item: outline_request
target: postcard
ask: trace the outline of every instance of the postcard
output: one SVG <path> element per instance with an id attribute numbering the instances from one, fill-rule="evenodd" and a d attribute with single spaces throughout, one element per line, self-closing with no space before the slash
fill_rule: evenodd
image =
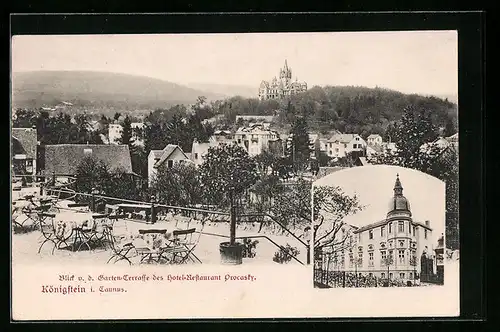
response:
<path id="1" fill-rule="evenodd" d="M 459 315 L 458 176 L 457 31 L 415 31 L 367 32 L 98 35 L 16 35 L 12 37 L 11 199 L 12 321 L 152 319 L 270 318 L 438 317 Z"/>

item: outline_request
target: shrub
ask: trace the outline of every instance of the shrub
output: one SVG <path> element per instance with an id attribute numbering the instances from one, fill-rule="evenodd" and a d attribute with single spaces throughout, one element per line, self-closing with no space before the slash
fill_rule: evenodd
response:
<path id="1" fill-rule="evenodd" d="M 251 241 L 253 240 L 246 238 L 244 239 L 243 240 L 243 258 L 252 258 L 256 256 L 256 247 L 259 242 L 258 240 Z"/>
<path id="2" fill-rule="evenodd" d="M 300 252 L 296 247 L 292 247 L 287 243 L 285 247 L 281 247 L 279 251 L 275 252 L 273 259 L 273 261 L 281 264 L 286 263 L 288 263 L 292 258 L 297 256 Z"/>

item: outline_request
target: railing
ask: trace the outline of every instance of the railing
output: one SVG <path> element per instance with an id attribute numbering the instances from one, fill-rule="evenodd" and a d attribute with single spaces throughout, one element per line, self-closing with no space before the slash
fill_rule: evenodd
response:
<path id="1" fill-rule="evenodd" d="M 444 279 L 442 274 L 421 274 L 420 277 L 420 281 L 423 282 L 428 283 L 437 284 L 441 285 L 444 284 Z"/>
<path id="2" fill-rule="evenodd" d="M 155 202 L 148 202 L 112 197 L 99 194 L 93 194 L 78 192 L 72 189 L 64 188 L 65 187 L 73 185 L 76 180 L 69 183 L 63 183 L 59 185 L 50 187 L 46 186 L 45 190 L 52 193 L 63 193 L 70 194 L 74 197 L 87 197 L 91 200 L 90 207 L 94 210 L 97 202 L 119 202 L 135 204 L 148 206 L 151 213 L 149 217 L 153 220 L 157 220 L 156 215 L 160 212 L 170 212 L 168 211 L 179 212 L 189 214 L 215 215 L 220 216 L 227 217 L 231 214 L 227 212 L 189 207 L 174 206 L 163 204 L 159 204 Z M 283 224 L 271 218 L 269 221 L 278 225 L 287 233 L 291 235 L 295 239 L 306 248 L 307 256 L 307 264 L 310 264 L 310 246 L 298 237 Z M 252 238 L 264 238 L 280 249 L 284 248 L 265 235 L 259 235 L 257 236 L 251 236 L 237 237 L 237 239 Z M 266 217 L 271 217 L 266 214 L 244 214 L 239 216 L 241 218 Z M 204 234 L 229 238 L 227 236 L 216 234 L 204 233 Z M 227 222 L 230 220 L 219 220 L 215 219 L 211 222 Z M 250 220 L 247 222 L 266 222 L 263 220 Z M 292 258 L 303 265 L 305 264 L 295 257 Z"/>

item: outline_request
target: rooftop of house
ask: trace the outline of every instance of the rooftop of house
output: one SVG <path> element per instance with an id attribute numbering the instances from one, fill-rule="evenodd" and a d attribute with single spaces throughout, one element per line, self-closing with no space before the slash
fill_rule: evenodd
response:
<path id="1" fill-rule="evenodd" d="M 372 149 L 377 153 L 382 153 L 384 148 L 379 145 L 374 144 L 372 145 L 373 144 L 369 144 L 368 143 L 367 148 Z"/>
<path id="2" fill-rule="evenodd" d="M 44 157 L 45 159 L 45 174 L 70 175 L 76 174 L 77 168 L 82 161 L 87 157 L 91 157 L 104 162 L 113 170 L 121 169 L 127 173 L 133 174 L 130 153 L 128 145 L 86 144 L 59 144 L 57 145 L 46 145 Z"/>
<path id="3" fill-rule="evenodd" d="M 348 143 L 351 142 L 354 138 L 360 136 L 356 134 L 335 134 L 327 141 L 332 142 Z"/>
<path id="4" fill-rule="evenodd" d="M 240 119 L 247 121 L 245 120 L 258 120 L 263 121 L 261 120 L 272 121 L 274 118 L 274 116 L 253 115 L 237 115 L 236 117 L 236 121 L 238 121 Z"/>
<path id="5" fill-rule="evenodd" d="M 186 159 L 190 159 L 184 152 L 180 146 L 172 144 L 169 144 L 162 150 L 160 159 L 159 159 L 155 165 L 157 167 L 163 164 L 174 152 L 174 151 L 178 150 L 183 154 Z"/>
<path id="6" fill-rule="evenodd" d="M 161 155 L 162 157 L 163 151 L 164 150 L 151 150 L 149 154 L 150 155 L 152 154 L 153 155 L 155 159 L 160 159 Z"/>
<path id="7" fill-rule="evenodd" d="M 12 140 L 14 145 L 13 154 L 24 154 L 28 158 L 32 159 L 36 159 L 37 137 L 37 130 L 34 128 L 12 128 L 11 137 L 12 135 Z"/>

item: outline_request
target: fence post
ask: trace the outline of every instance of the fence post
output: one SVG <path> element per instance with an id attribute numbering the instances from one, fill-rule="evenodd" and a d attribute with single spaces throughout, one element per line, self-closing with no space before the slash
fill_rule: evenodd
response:
<path id="1" fill-rule="evenodd" d="M 155 196 L 153 195 L 151 195 L 151 222 L 152 224 L 156 223 L 156 219 L 155 202 Z"/>
<path id="2" fill-rule="evenodd" d="M 96 189 L 94 186 L 91 190 L 91 211 L 94 212 L 95 212 L 95 199 Z"/>
<path id="3" fill-rule="evenodd" d="M 308 242 L 307 249 L 307 259 L 306 264 L 309 265 L 311 264 L 310 253 L 311 255 L 310 249 L 310 245 Z"/>

